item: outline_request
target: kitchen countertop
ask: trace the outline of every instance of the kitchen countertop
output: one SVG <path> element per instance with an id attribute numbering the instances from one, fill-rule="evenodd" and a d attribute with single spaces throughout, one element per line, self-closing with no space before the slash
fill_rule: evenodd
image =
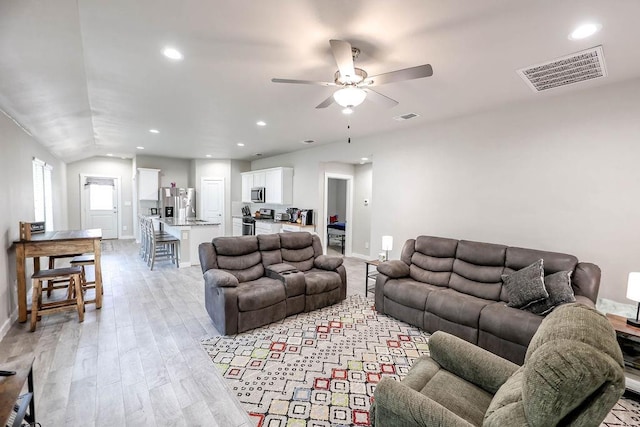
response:
<path id="1" fill-rule="evenodd" d="M 159 218 L 159 222 L 160 222 L 169 226 L 179 227 L 194 226 L 205 226 L 220 225 L 220 223 L 217 223 L 199 219 L 195 218 L 182 219 L 176 218 L 172 218 Z"/>

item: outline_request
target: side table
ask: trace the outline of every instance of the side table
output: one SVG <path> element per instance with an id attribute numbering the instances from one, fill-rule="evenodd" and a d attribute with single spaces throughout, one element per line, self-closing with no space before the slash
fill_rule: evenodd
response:
<path id="1" fill-rule="evenodd" d="M 625 366 L 626 388 L 631 391 L 640 394 L 640 329 L 632 326 L 626 323 L 626 318 L 615 314 L 607 313 L 606 316 L 616 332 L 617 340 L 622 351 Z"/>
<path id="2" fill-rule="evenodd" d="M 0 363 L 0 369 L 17 371 L 15 375 L 0 377 L 0 425 L 4 426 L 9 425 L 14 427 L 22 425 L 23 419 L 32 424 L 35 423 L 35 404 L 33 396 L 34 388 L 32 366 L 35 358 L 31 355 L 27 355 L 10 362 Z M 26 381 L 28 384 L 28 391 L 25 395 L 20 395 Z"/>
<path id="3" fill-rule="evenodd" d="M 365 297 L 367 297 L 369 290 L 375 293 L 375 280 L 377 276 L 377 268 L 380 263 L 380 260 L 365 260 L 366 267 L 365 274 Z M 374 280 L 374 287 L 370 288 L 369 283 L 370 278 Z M 376 270 L 369 272 L 370 266 L 376 267 Z"/>

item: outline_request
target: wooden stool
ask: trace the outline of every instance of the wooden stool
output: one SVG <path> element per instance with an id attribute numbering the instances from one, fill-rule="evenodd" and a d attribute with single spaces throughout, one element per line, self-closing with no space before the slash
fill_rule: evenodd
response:
<path id="1" fill-rule="evenodd" d="M 69 268 L 63 268 L 44 270 L 40 270 L 32 275 L 33 283 L 33 296 L 32 301 L 30 331 L 35 331 L 37 322 L 39 316 L 77 308 L 80 323 L 84 321 L 84 304 L 81 285 L 81 279 L 82 269 L 79 267 L 71 267 Z M 67 299 L 63 300 L 43 303 L 42 300 L 43 282 L 50 280 L 58 280 L 61 279 L 68 280 L 69 284 L 67 294 Z M 75 297 L 72 296 L 75 292 Z"/>
<path id="2" fill-rule="evenodd" d="M 54 289 L 63 289 L 68 287 L 68 279 L 61 279 L 59 280 L 48 280 L 46 289 L 47 297 L 50 297 Z M 82 254 L 73 254 L 69 255 L 52 255 L 48 257 L 48 269 L 55 269 L 55 261 L 59 259 L 72 258 L 76 256 Z"/>
<path id="3" fill-rule="evenodd" d="M 93 281 L 87 281 L 86 276 L 85 266 L 91 265 L 95 266 L 95 259 L 94 254 L 88 254 L 76 256 L 72 259 L 70 263 L 72 267 L 80 266 L 82 270 L 81 277 L 81 283 L 83 292 L 89 289 L 95 289 L 96 285 L 95 276 Z M 96 302 L 95 298 L 91 300 L 84 300 L 85 304 L 94 303 Z"/>

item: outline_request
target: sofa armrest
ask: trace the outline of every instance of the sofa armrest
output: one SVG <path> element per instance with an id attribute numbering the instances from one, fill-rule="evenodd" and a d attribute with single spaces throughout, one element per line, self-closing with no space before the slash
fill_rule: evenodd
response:
<path id="1" fill-rule="evenodd" d="M 400 260 L 392 260 L 378 264 L 377 271 L 393 279 L 401 278 L 409 276 L 410 270 L 407 264 Z"/>
<path id="2" fill-rule="evenodd" d="M 444 369 L 476 385 L 493 394 L 505 383 L 507 379 L 515 373 L 519 366 L 490 352 L 453 335 L 437 330 L 429 339 L 430 357 Z"/>
<path id="3" fill-rule="evenodd" d="M 205 272 L 203 276 L 205 281 L 205 285 L 216 287 L 237 287 L 239 283 L 237 278 L 233 275 L 223 270 L 215 269 L 210 269 Z"/>
<path id="4" fill-rule="evenodd" d="M 384 378 L 377 384 L 374 394 L 374 400 L 370 412 L 372 425 L 377 427 L 394 426 L 437 426 L 470 427 L 471 424 L 451 411 L 428 397 L 395 380 L 388 378 Z"/>
<path id="5" fill-rule="evenodd" d="M 601 275 L 601 269 L 596 265 L 591 263 L 581 262 L 576 265 L 576 266 L 571 278 L 574 291 L 576 296 L 582 295 L 590 299 L 595 304 L 597 300 L 599 290 Z"/>
<path id="6" fill-rule="evenodd" d="M 334 256 L 320 255 L 314 259 L 314 266 L 317 268 L 331 271 L 336 269 L 343 264 L 343 258 Z"/>

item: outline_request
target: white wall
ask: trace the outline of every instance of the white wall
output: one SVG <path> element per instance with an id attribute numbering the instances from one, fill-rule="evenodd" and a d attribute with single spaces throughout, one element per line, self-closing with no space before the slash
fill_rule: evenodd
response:
<path id="1" fill-rule="evenodd" d="M 137 155 L 136 158 L 137 168 L 147 168 L 160 169 L 160 187 L 170 187 L 172 182 L 176 182 L 176 187 L 183 188 L 190 187 L 190 166 L 191 160 L 156 156 L 142 155 Z"/>
<path id="2" fill-rule="evenodd" d="M 133 219 L 135 202 L 133 195 L 132 160 L 108 157 L 94 157 L 87 159 L 67 164 L 67 184 L 69 219 L 69 226 L 74 229 L 81 229 L 81 202 L 80 195 L 82 188 L 80 181 L 80 174 L 114 177 L 118 177 L 120 182 L 121 192 L 120 208 L 121 220 L 119 235 L 131 238 L 134 234 L 134 228 Z"/>
<path id="3" fill-rule="evenodd" d="M 491 242 L 575 254 L 580 260 L 598 263 L 603 272 L 599 296 L 625 302 L 627 272 L 640 270 L 640 199 L 638 195 L 640 170 L 637 166 L 640 152 L 640 79 L 624 83 L 558 96 L 551 94 L 532 94 L 532 102 L 509 105 L 492 111 L 408 129 L 386 134 L 355 140 L 350 144 L 340 142 L 252 162 L 252 169 L 287 165 L 295 168 L 294 195 L 310 201 L 319 200 L 320 196 L 316 179 L 322 162 L 373 155 L 373 175 L 371 253 L 380 252 L 381 236 L 387 234 L 394 236 L 394 249 L 390 256 L 397 258 L 405 239 L 424 234 Z"/>
<path id="4" fill-rule="evenodd" d="M 0 188 L 0 198 L 3 202 L 3 209 L 0 218 L 0 243 L 3 249 L 0 262 L 0 340 L 17 318 L 17 284 L 15 251 L 11 243 L 19 238 L 18 223 L 22 221 L 34 221 L 34 204 L 32 166 L 32 158 L 36 157 L 53 166 L 52 179 L 54 204 L 53 208 L 54 228 L 58 230 L 68 229 L 67 212 L 66 165 L 24 132 L 8 118 L 0 113 L 0 148 L 2 152 L 0 156 L 0 179 L 3 184 Z M 27 260 L 27 275 L 32 274 L 32 262 Z"/>
<path id="5" fill-rule="evenodd" d="M 373 167 L 371 163 L 367 164 L 357 165 L 353 168 L 355 173 L 354 180 L 353 217 L 352 234 L 352 252 L 370 258 L 370 250 L 371 222 L 372 202 L 372 173 Z M 368 205 L 363 204 L 365 199 L 369 201 Z"/>

